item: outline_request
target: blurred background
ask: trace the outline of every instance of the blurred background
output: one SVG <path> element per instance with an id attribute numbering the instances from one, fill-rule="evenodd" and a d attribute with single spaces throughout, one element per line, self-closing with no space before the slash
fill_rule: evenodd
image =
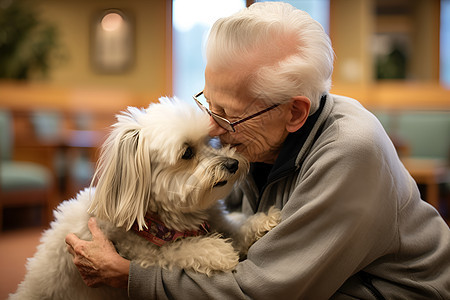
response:
<path id="1" fill-rule="evenodd" d="M 114 115 L 128 106 L 145 107 L 162 96 L 175 96 L 191 102 L 191 96 L 204 88 L 204 45 L 210 26 L 219 18 L 233 13 L 254 2 L 238 0 L 132 0 L 84 0 L 70 1 L 48 0 L 0 0 L 0 252 L 3 265 L 15 261 L 4 253 L 21 253 L 14 246 L 18 240 L 32 244 L 19 247 L 31 251 L 25 255 L 32 255 L 41 229 L 47 227 L 52 218 L 51 210 L 64 199 L 74 197 L 79 190 L 89 185 L 98 155 L 98 149 L 114 120 Z M 424 200 L 430 202 L 445 218 L 449 218 L 450 178 L 449 173 L 450 145 L 450 0 L 302 0 L 286 1 L 310 13 L 330 35 L 336 55 L 332 92 L 356 98 L 379 118 L 392 139 L 403 162 L 417 182 Z"/>

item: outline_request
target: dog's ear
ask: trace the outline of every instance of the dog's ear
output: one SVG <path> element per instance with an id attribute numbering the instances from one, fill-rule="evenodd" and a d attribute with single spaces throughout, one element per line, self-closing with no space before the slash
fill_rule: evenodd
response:
<path id="1" fill-rule="evenodd" d="M 144 217 L 147 211 L 151 188 L 151 173 L 150 156 L 149 152 L 144 150 L 140 128 L 130 128 L 130 126 L 120 126 L 120 121 L 106 141 L 103 147 L 93 181 L 97 181 L 95 190 L 89 212 L 94 214 L 98 218 L 107 220 L 119 227 L 125 227 L 128 231 L 137 220 L 140 230 L 145 224 Z"/>

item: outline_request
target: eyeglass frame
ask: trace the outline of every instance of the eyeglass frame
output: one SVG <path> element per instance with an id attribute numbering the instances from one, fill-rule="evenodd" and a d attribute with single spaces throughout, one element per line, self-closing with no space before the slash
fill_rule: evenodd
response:
<path id="1" fill-rule="evenodd" d="M 200 109 L 210 115 L 218 125 L 228 131 L 235 132 L 236 132 L 235 128 L 233 128 L 237 125 L 254 118 L 279 106 L 281 104 L 275 104 L 267 108 L 256 113 L 234 122 L 231 122 L 227 119 L 213 112 L 208 108 L 203 105 L 197 98 L 203 94 L 203 89 L 202 91 L 193 96 L 192 96 L 194 100 Z M 229 126 L 229 128 L 226 128 L 219 123 L 216 119 L 218 119 L 223 122 Z"/>

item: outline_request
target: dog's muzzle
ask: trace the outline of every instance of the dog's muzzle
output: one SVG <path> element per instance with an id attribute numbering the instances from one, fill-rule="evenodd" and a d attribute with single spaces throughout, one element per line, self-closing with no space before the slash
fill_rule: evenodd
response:
<path id="1" fill-rule="evenodd" d="M 239 161 L 235 159 L 230 158 L 226 158 L 222 165 L 222 168 L 226 170 L 231 174 L 235 174 L 237 171 L 239 167 Z M 226 180 L 222 181 L 220 181 L 215 184 L 214 187 L 220 187 L 225 185 L 229 182 Z"/>
<path id="2" fill-rule="evenodd" d="M 223 164 L 223 167 L 232 174 L 236 173 L 239 167 L 239 161 L 235 159 L 229 158 L 227 158 Z"/>

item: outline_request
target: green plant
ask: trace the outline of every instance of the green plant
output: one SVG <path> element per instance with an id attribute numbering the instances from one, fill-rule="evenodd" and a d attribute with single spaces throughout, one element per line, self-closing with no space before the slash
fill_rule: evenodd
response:
<path id="1" fill-rule="evenodd" d="M 28 4 L 19 0 L 0 0 L 0 78 L 21 79 L 29 79 L 32 74 L 39 74 L 46 76 L 52 64 L 62 57 L 58 40 L 58 36 L 57 27 L 42 20 L 34 9 Z"/>

